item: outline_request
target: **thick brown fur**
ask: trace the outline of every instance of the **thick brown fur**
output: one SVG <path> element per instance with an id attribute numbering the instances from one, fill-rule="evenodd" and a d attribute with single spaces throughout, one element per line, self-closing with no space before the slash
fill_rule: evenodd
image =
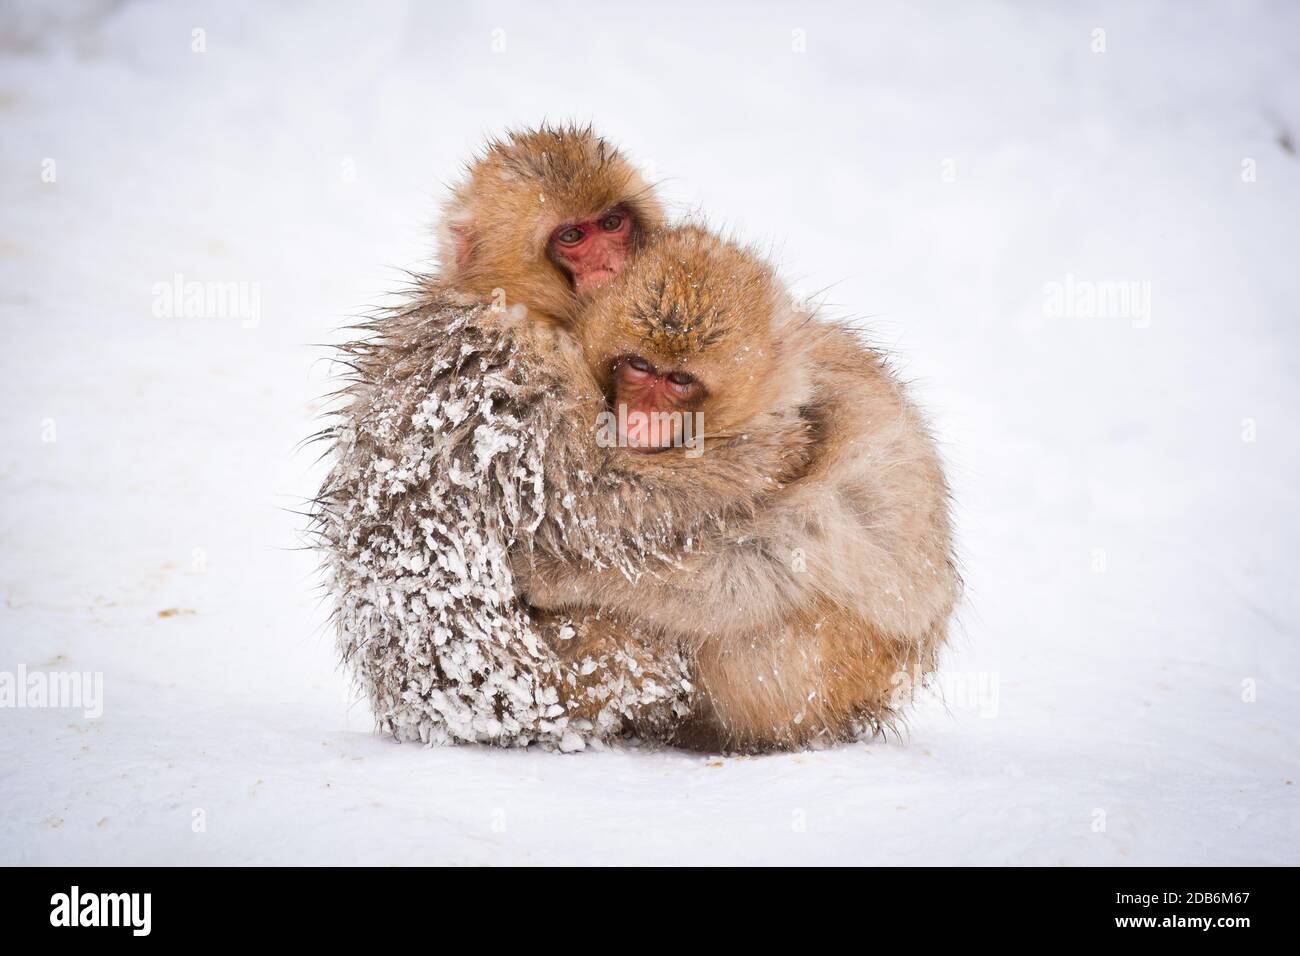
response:
<path id="1" fill-rule="evenodd" d="M 582 318 L 577 331 L 592 374 L 607 387 L 609 359 L 629 351 L 692 369 L 710 390 L 703 457 L 690 460 L 679 448 L 648 456 L 618 448 L 607 470 L 677 470 L 680 496 L 674 515 L 683 528 L 699 527 L 695 503 L 718 495 L 719 462 L 748 460 L 752 481 L 772 491 L 683 542 L 683 550 L 630 572 L 627 567 L 603 569 L 576 558 L 565 541 L 541 535 L 532 550 L 517 557 L 517 571 L 533 604 L 562 612 L 599 607 L 637 621 L 689 655 L 697 692 L 691 718 L 676 737 L 681 743 L 712 749 L 763 750 L 839 740 L 889 724 L 896 714 L 898 674 L 914 677 L 931 672 L 961 586 L 952 554 L 947 485 L 927 427 L 880 355 L 865 348 L 852 332 L 795 310 L 770 269 L 752 254 L 689 226 L 671 231 L 647 249 Z M 626 520 L 625 499 L 596 497 L 582 502 L 585 519 L 616 527 Z M 791 454 L 748 456 L 756 450 L 783 445 Z"/>

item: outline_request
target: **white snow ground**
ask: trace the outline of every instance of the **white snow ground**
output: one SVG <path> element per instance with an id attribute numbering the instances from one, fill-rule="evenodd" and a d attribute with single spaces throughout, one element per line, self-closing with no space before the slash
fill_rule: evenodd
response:
<path id="1" fill-rule="evenodd" d="M 247 3 L 53 5 L 0 3 L 0 310 L 4 331 L 0 384 L 0 675 L 44 671 L 102 674 L 102 717 L 67 708 L 0 708 L 0 863 L 838 863 L 1300 864 L 1297 534 L 1300 158 L 1300 9 L 1286 4 L 1061 7 L 985 5 L 482 5 L 380 4 L 282 9 Z M 363 705 L 350 705 L 292 510 L 322 474 L 294 443 L 314 429 L 328 369 L 312 347 L 430 255 L 429 228 L 442 187 L 483 135 L 543 117 L 589 119 L 653 169 L 675 201 L 770 247 L 798 290 L 820 290 L 896 353 L 943 439 L 954 482 L 968 592 L 952 654 L 947 707 L 926 705 L 904 739 L 766 759 L 723 759 L 633 749 L 576 755 L 402 746 L 373 735 Z M 237 282 L 261 297 L 256 318 L 156 316 L 154 286 L 175 278 Z M 1054 307 L 1053 290 L 1071 281 L 1081 296 L 1101 283 L 1138 283 L 1136 307 Z"/>

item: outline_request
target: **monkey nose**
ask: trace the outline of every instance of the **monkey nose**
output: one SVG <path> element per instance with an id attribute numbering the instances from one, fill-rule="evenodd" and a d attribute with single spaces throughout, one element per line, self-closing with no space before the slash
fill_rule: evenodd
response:
<path id="1" fill-rule="evenodd" d="M 671 425 L 663 416 L 637 409 L 628 411 L 623 437 L 625 446 L 633 450 L 656 451 L 671 446 L 674 437 Z"/>

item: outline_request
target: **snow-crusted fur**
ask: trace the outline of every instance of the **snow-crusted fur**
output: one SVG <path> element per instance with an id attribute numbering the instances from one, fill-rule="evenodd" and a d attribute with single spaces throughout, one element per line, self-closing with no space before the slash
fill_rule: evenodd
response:
<path id="1" fill-rule="evenodd" d="M 317 499 L 316 525 L 324 548 L 340 648 L 382 727 L 402 740 L 526 745 L 531 742 L 579 750 L 587 736 L 614 732 L 630 709 L 662 702 L 668 707 L 682 693 L 680 672 L 646 674 L 620 650 L 567 663 L 551 649 L 573 630 L 569 621 L 533 619 L 514 593 L 507 552 L 520 534 L 535 530 L 545 513 L 543 444 L 556 408 L 545 401 L 547 377 L 526 355 L 512 350 L 507 325 L 479 303 L 436 291 L 427 281 L 406 304 L 368 325 L 370 337 L 343 349 L 353 374 L 338 424 L 329 434 L 336 461 Z M 575 691 L 579 676 L 601 706 L 575 721 L 561 690 Z"/>

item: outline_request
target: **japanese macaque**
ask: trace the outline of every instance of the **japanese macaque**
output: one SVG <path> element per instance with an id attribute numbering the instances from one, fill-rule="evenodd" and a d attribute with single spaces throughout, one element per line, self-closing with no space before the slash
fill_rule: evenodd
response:
<path id="1" fill-rule="evenodd" d="M 584 386 L 565 377 L 553 355 L 565 345 L 562 330 L 583 300 L 619 270 L 664 217 L 651 189 L 621 154 L 589 130 L 569 127 L 520 132 L 491 143 L 470 167 L 445 209 L 440 273 L 420 277 L 398 307 L 382 310 L 363 326 L 364 338 L 342 347 L 340 360 L 350 371 L 335 425 L 318 436 L 330 443 L 334 465 L 314 502 L 314 525 L 324 556 L 339 646 L 382 727 L 399 738 L 441 743 L 467 740 L 521 746 L 537 740 L 568 750 L 613 731 L 629 713 L 649 721 L 654 710 L 671 717 L 684 692 L 681 661 L 636 650 L 638 629 L 596 612 L 564 619 L 529 609 L 513 594 L 506 552 L 545 519 L 550 506 L 543 440 L 559 423 L 557 389 Z M 562 648 L 580 645 L 583 652 L 564 656 Z"/>
<path id="2" fill-rule="evenodd" d="M 951 552 L 947 488 L 935 448 L 920 417 L 879 355 L 863 347 L 853 333 L 795 309 L 766 263 L 697 227 L 669 230 L 646 248 L 583 314 L 575 330 L 586 363 L 603 393 L 625 474 L 675 470 L 679 496 L 658 501 L 685 527 L 699 527 L 697 505 L 731 463 L 770 493 L 759 500 L 737 486 L 738 500 L 758 502 L 684 543 L 681 551 L 638 569 L 601 567 L 567 552 L 564 541 L 540 535 L 532 550 L 515 554 L 518 576 L 533 605 L 567 613 L 598 608 L 639 624 L 686 654 L 696 691 L 688 716 L 672 733 L 674 741 L 707 749 L 756 751 L 840 740 L 890 723 L 896 713 L 900 683 L 930 673 L 960 587 Z M 584 501 L 595 519 L 616 527 L 627 518 L 626 499 Z"/>

